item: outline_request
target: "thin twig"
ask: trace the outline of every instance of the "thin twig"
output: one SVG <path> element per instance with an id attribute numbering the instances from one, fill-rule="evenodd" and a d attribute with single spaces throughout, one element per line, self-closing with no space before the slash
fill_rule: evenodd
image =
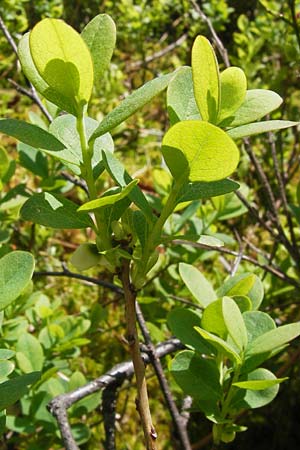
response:
<path id="1" fill-rule="evenodd" d="M 104 443 L 105 450 L 116 450 L 115 433 L 116 410 L 117 398 L 117 391 L 123 382 L 119 380 L 113 384 L 107 387 L 103 390 L 102 399 L 102 409 L 104 425 L 105 435 L 105 445 Z"/>
<path id="2" fill-rule="evenodd" d="M 292 26 L 294 30 L 299 48 L 300 50 L 300 32 L 297 19 L 295 5 L 295 0 L 290 0 L 288 1 L 291 13 L 292 19 Z"/>
<path id="3" fill-rule="evenodd" d="M 136 309 L 137 319 L 146 345 L 148 350 L 148 354 L 157 377 L 161 389 L 172 418 L 177 434 L 182 449 L 187 450 L 191 450 L 191 447 L 187 431 L 172 395 L 159 358 L 158 357 L 148 329 L 141 309 L 138 303 L 136 303 Z"/>
<path id="4" fill-rule="evenodd" d="M 74 439 L 66 411 L 75 403 L 88 396 L 117 382 L 121 382 L 132 377 L 134 370 L 132 361 L 128 361 L 117 365 L 105 374 L 81 387 L 73 391 L 57 396 L 49 403 L 48 408 L 56 419 L 62 435 L 62 437 L 66 450 L 78 450 L 78 447 Z M 156 355 L 160 358 L 175 352 L 184 347 L 178 339 L 171 339 L 156 346 Z M 145 364 L 150 364 L 150 359 L 148 355 L 144 353 L 143 358 Z"/>
<path id="5" fill-rule="evenodd" d="M 133 289 L 130 280 L 130 261 L 124 259 L 119 277 L 122 283 L 124 292 L 125 304 L 126 328 L 126 335 L 134 367 L 137 389 L 137 407 L 140 417 L 144 434 L 146 446 L 146 450 L 156 450 L 157 448 L 156 444 L 157 434 L 153 425 L 150 411 L 145 372 L 145 366 L 141 355 L 137 329 L 136 322 L 136 293 Z"/>
<path id="6" fill-rule="evenodd" d="M 32 83 L 28 80 L 29 85 L 31 90 L 29 90 L 21 86 L 13 80 L 9 79 L 9 81 L 16 89 L 18 91 L 32 99 L 37 105 L 50 123 L 53 119 L 51 115 L 45 107 L 41 101 Z M 0 27 L 7 41 L 16 55 L 19 61 L 18 49 L 16 44 L 14 40 L 6 26 L 0 14 Z"/>
<path id="7" fill-rule="evenodd" d="M 230 65 L 228 53 L 221 40 L 217 34 L 211 21 L 202 10 L 195 0 L 190 0 L 194 8 L 197 12 L 201 18 L 207 25 L 209 29 L 215 44 L 223 60 L 226 67 L 230 67 Z"/>

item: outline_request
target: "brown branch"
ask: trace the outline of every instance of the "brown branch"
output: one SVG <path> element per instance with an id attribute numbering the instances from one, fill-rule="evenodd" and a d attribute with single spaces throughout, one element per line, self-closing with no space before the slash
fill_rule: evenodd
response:
<path id="1" fill-rule="evenodd" d="M 124 260 L 119 277 L 122 283 L 124 292 L 125 302 L 126 330 L 126 338 L 127 338 L 135 372 L 137 388 L 137 409 L 139 413 L 144 434 L 147 450 L 156 450 L 157 448 L 156 443 L 157 435 L 153 425 L 150 411 L 145 374 L 145 365 L 141 356 L 140 347 L 136 323 L 136 293 L 133 288 L 130 281 L 130 261 Z"/>
<path id="2" fill-rule="evenodd" d="M 144 338 L 145 343 L 147 347 L 150 360 L 155 372 L 165 399 L 167 405 L 169 409 L 182 449 L 187 450 L 191 450 L 191 446 L 184 421 L 178 410 L 175 402 L 173 398 L 159 358 L 158 357 L 148 329 L 140 306 L 136 302 L 136 311 L 138 323 Z"/>

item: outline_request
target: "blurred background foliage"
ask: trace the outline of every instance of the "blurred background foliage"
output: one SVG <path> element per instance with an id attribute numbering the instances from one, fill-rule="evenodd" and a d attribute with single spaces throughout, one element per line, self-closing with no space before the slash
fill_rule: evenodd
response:
<path id="1" fill-rule="evenodd" d="M 207 15 L 228 51 L 231 63 L 245 70 L 250 88 L 266 88 L 278 92 L 284 99 L 283 107 L 273 117 L 299 121 L 300 97 L 300 6 L 291 0 L 212 0 L 208 1 L 172 0 L 75 0 L 0 0 L 0 13 L 15 42 L 44 17 L 62 18 L 79 31 L 98 13 L 109 13 L 117 25 L 117 44 L 109 73 L 99 83 L 90 107 L 92 115 L 99 120 L 119 103 L 126 94 L 153 77 L 190 63 L 190 51 L 193 41 L 198 34 L 210 35 L 207 25 L 201 18 L 195 4 Z M 108 290 L 69 279 L 36 277 L 32 289 L 17 309 L 7 311 L 0 338 L 2 344 L 18 347 L 18 337 L 25 331 L 35 336 L 43 349 L 44 385 L 39 386 L 10 411 L 9 432 L 0 442 L 1 449 L 60 449 L 61 445 L 54 420 L 44 407 L 51 397 L 85 383 L 86 379 L 92 379 L 128 357 L 123 339 L 124 323 L 121 298 Z M 32 250 L 37 262 L 37 270 L 61 270 L 61 261 L 67 262 L 72 251 L 87 238 L 78 231 L 59 232 L 26 224 L 18 219 L 18 211 L 27 189 L 36 189 L 42 181 L 39 174 L 29 172 L 17 163 L 1 192 L 0 212 L 1 224 L 1 256 L 12 249 Z M 299 280 L 299 267 L 284 247 L 276 243 L 232 193 L 214 201 L 201 204 L 196 213 L 187 210 L 188 226 L 219 237 L 233 250 L 239 250 L 242 239 L 244 249 L 263 262 L 267 253 L 284 274 Z M 294 343 L 290 351 L 273 362 L 272 370 L 283 364 L 291 380 L 282 385 L 277 401 L 240 419 L 250 427 L 226 448 L 235 449 L 280 450 L 300 448 L 299 418 L 300 386 L 298 349 Z M 192 301 L 178 274 L 177 265 L 181 260 L 199 266 L 215 286 L 222 283 L 232 262 L 215 252 L 174 245 L 161 255 L 163 271 L 144 291 L 139 299 L 154 341 L 159 342 L 171 336 L 166 324 L 166 313 L 180 302 L 173 295 Z M 162 181 L 150 168 L 161 165 L 160 144 L 161 138 L 168 125 L 164 98 L 158 98 L 148 107 L 114 131 L 116 150 L 132 174 L 138 173 L 145 191 L 151 194 L 161 193 Z M 0 32 L 0 116 L 39 121 L 42 116 L 36 105 L 14 88 L 13 82 L 26 86 L 18 61 L 4 35 Z M 241 272 L 253 271 L 263 279 L 266 293 L 264 307 L 280 323 L 299 320 L 300 289 L 269 274 L 247 262 L 242 262 L 236 269 Z M 294 128 L 277 135 L 276 146 L 280 167 L 286 176 L 284 180 L 288 203 L 297 206 L 292 228 L 299 245 L 299 132 Z M 72 409 L 71 416 L 83 449 L 94 450 L 104 438 L 100 399 L 95 398 Z M 134 394 L 129 381 L 121 390 L 118 403 L 117 449 L 139 450 L 143 448 L 137 422 L 130 417 L 135 416 Z M 235 178 L 244 183 L 243 192 L 252 206 L 267 222 L 269 207 L 261 181 L 246 151 L 242 150 L 240 167 Z M 281 203 L 271 152 L 270 136 L 252 139 L 253 149 L 264 170 L 273 192 L 283 228 L 287 229 L 287 219 Z M 159 425 L 161 449 L 174 449 L 169 417 L 166 413 L 157 382 L 150 369 L 151 404 L 155 419 Z M 210 424 L 198 413 L 191 413 L 189 428 L 193 450 L 210 447 L 203 438 L 209 434 Z M 76 198 L 82 194 L 60 175 L 61 168 L 49 160 L 49 186 Z M 20 157 L 13 140 L 3 136 L 0 144 L 8 150 L 11 165 Z M 91 274 L 107 281 L 113 281 L 106 272 L 94 268 Z M 170 378 L 173 391 L 179 406 L 184 396 Z M 18 363 L 17 370 L 22 373 L 22 364 Z M 55 338 L 49 340 L 49 329 Z M 180 221 L 180 212 L 174 220 Z"/>

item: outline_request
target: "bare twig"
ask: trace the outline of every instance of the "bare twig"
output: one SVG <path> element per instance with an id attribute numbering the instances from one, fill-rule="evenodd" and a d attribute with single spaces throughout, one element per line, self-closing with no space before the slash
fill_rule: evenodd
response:
<path id="1" fill-rule="evenodd" d="M 295 0 L 289 0 L 288 2 L 291 13 L 292 19 L 292 24 L 291 24 L 294 30 L 297 40 L 299 48 L 300 50 L 300 32 L 297 17 L 296 15 Z"/>
<path id="2" fill-rule="evenodd" d="M 219 52 L 223 60 L 226 67 L 229 67 L 230 65 L 228 54 L 228 53 L 221 40 L 217 34 L 211 21 L 202 10 L 195 0 L 190 0 L 194 8 L 197 12 L 201 18 L 207 25 L 209 29 L 217 49 Z"/>
<path id="3" fill-rule="evenodd" d="M 68 420 L 67 411 L 73 404 L 86 397 L 117 382 L 121 382 L 132 377 L 134 370 L 132 361 L 128 361 L 117 365 L 105 374 L 83 386 L 71 392 L 55 397 L 48 405 L 49 410 L 57 420 L 66 450 L 79 450 L 72 434 L 70 425 Z M 178 339 L 171 339 L 169 340 L 157 345 L 156 352 L 158 358 L 161 358 L 183 348 L 183 346 Z M 145 364 L 149 364 L 150 360 L 149 355 L 145 354 L 143 356 L 143 360 Z"/>
<path id="4" fill-rule="evenodd" d="M 137 302 L 136 307 L 137 319 L 147 347 L 150 360 L 155 372 L 168 407 L 181 445 L 181 448 L 185 450 L 191 450 L 191 446 L 190 444 L 188 435 L 181 416 L 178 410 L 169 388 L 168 383 L 166 378 L 159 358 L 158 357 L 143 315 L 142 311 L 140 307 Z"/>
<path id="5" fill-rule="evenodd" d="M 53 119 L 51 115 L 45 107 L 41 101 L 33 85 L 28 81 L 31 90 L 29 90 L 21 86 L 13 80 L 9 79 L 9 81 L 16 89 L 18 91 L 32 99 L 37 105 L 50 123 Z M 18 51 L 17 46 L 14 40 L 6 26 L 1 16 L 0 17 L 0 27 L 7 41 L 16 55 L 19 61 Z"/>
<path id="6" fill-rule="evenodd" d="M 117 391 L 123 382 L 119 380 L 115 383 L 110 385 L 103 390 L 102 399 L 102 410 L 104 423 L 105 435 L 105 445 L 104 443 L 105 450 L 116 450 L 115 433 L 116 408 L 117 400 Z"/>
<path id="7" fill-rule="evenodd" d="M 147 450 L 156 450 L 157 448 L 156 444 L 157 434 L 153 425 L 150 411 L 145 374 L 145 366 L 141 355 L 136 323 L 136 293 L 133 289 L 130 280 L 130 261 L 124 259 L 119 277 L 122 283 L 124 292 L 125 304 L 126 328 L 126 333 L 135 373 L 137 388 L 137 408 L 140 416 L 146 444 Z"/>

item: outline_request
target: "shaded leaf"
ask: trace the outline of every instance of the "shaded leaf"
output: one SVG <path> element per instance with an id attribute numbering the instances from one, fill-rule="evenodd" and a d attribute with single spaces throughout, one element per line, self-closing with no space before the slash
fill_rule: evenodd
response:
<path id="1" fill-rule="evenodd" d="M 178 203 L 195 200 L 202 199 L 206 199 L 217 196 L 225 194 L 236 190 L 241 186 L 234 181 L 229 179 L 225 179 L 223 180 L 208 182 L 193 182 L 185 183 L 182 188 L 179 194 L 178 199 Z"/>
<path id="2" fill-rule="evenodd" d="M 33 384 L 38 380 L 40 376 L 40 372 L 34 372 L 32 373 L 23 375 L 9 380 L 0 384 L 0 411 L 15 403 L 24 395 L 28 392 L 27 386 Z"/>
<path id="3" fill-rule="evenodd" d="M 201 328 L 197 326 L 193 328 L 205 339 L 213 346 L 215 347 L 217 351 L 226 356 L 232 361 L 238 365 L 241 365 L 242 362 L 240 357 L 229 343 L 225 342 L 224 340 L 213 334 L 208 332 Z"/>

